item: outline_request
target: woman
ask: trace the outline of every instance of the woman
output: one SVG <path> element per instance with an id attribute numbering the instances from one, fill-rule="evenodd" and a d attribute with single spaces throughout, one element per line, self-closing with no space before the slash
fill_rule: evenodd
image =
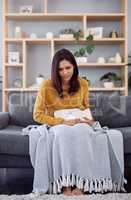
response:
<path id="1" fill-rule="evenodd" d="M 49 169 L 49 185 L 47 188 L 53 187 L 53 193 L 60 193 L 62 192 L 67 195 L 80 195 L 86 192 L 96 192 L 119 191 L 123 190 L 124 179 L 123 154 L 123 140 L 121 132 L 117 130 L 110 130 L 101 128 L 99 123 L 94 123 L 94 121 L 87 118 L 81 119 L 65 118 L 61 115 L 56 117 L 55 111 L 66 109 L 64 110 L 79 108 L 77 109 L 84 110 L 89 108 L 88 86 L 88 82 L 78 76 L 78 68 L 74 57 L 71 52 L 66 49 L 60 49 L 55 55 L 53 59 L 52 66 L 51 79 L 47 80 L 42 83 L 37 96 L 34 108 L 34 113 L 33 113 L 35 121 L 41 124 L 46 124 L 50 125 L 47 136 L 48 143 L 44 143 L 40 152 L 47 146 L 48 155 L 43 153 L 42 155 L 46 156 L 49 161 L 46 169 Z M 38 188 L 37 182 L 41 183 L 41 188 L 43 184 L 39 180 L 39 176 L 37 176 L 36 189 Z M 40 175 L 42 181 L 46 180 L 44 177 Z M 37 168 L 36 172 L 42 171 Z M 45 170 L 45 166 L 42 165 Z"/>
<path id="2" fill-rule="evenodd" d="M 66 49 L 62 49 L 56 53 L 53 59 L 52 65 L 51 80 L 44 81 L 41 86 L 35 103 L 33 117 L 34 115 L 34 120 L 42 124 L 56 125 L 61 124 L 72 126 L 78 123 L 85 123 L 92 124 L 94 120 L 90 120 L 86 118 L 83 120 L 77 119 L 65 120 L 62 118 L 55 118 L 54 115 L 54 111 L 57 110 L 71 108 L 78 108 L 82 110 L 86 109 L 89 107 L 88 100 L 88 82 L 82 78 L 78 77 L 78 68 L 74 57 L 70 51 Z M 63 193 L 68 195 L 75 194 L 82 194 L 82 191 L 77 188 L 75 188 L 72 192 L 71 187 L 64 187 L 63 189 Z"/>

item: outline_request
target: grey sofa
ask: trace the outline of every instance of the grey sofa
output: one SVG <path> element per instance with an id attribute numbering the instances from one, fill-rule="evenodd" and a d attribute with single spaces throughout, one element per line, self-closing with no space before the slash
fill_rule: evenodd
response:
<path id="1" fill-rule="evenodd" d="M 9 96 L 9 112 L 4 112 L 6 113 L 1 112 L 0 115 L 0 168 L 3 169 L 23 169 L 23 171 L 21 170 L 21 173 L 24 173 L 24 169 L 27 169 L 31 172 L 31 175 L 33 179 L 33 169 L 30 161 L 29 152 L 29 140 L 28 136 L 22 136 L 22 128 L 28 125 L 33 124 L 37 124 L 32 117 L 32 113 L 35 100 L 37 94 L 31 93 L 24 93 L 11 93 Z M 124 150 L 125 168 L 131 168 L 131 96 L 120 96 L 116 94 L 110 95 L 100 95 L 91 95 L 90 100 L 91 110 L 93 115 L 96 120 L 99 120 L 102 126 L 107 126 L 110 128 L 115 128 L 121 130 L 123 134 L 124 142 Z"/>

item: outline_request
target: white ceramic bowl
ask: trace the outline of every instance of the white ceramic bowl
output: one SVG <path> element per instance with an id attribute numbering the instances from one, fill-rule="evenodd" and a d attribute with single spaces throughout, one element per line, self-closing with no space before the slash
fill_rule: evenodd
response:
<path id="1" fill-rule="evenodd" d="M 114 87 L 114 83 L 112 82 L 104 82 L 104 87 L 106 88 L 110 88 Z"/>

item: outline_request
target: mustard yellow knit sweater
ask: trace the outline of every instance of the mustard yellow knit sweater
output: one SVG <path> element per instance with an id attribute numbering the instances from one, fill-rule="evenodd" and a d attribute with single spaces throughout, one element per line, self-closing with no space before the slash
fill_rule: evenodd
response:
<path id="1" fill-rule="evenodd" d="M 34 107 L 33 116 L 34 120 L 38 122 L 39 123 L 44 124 L 55 125 L 62 124 L 64 120 L 63 118 L 55 118 L 54 115 L 54 111 L 62 109 L 77 108 L 83 110 L 89 107 L 88 102 L 88 82 L 85 80 L 81 78 L 79 78 L 80 85 L 80 89 L 73 95 L 72 96 L 67 93 L 67 91 L 64 91 L 64 98 L 60 98 L 57 92 L 52 85 L 52 81 L 50 79 L 46 80 L 43 81 L 41 85 L 37 95 L 36 100 Z"/>

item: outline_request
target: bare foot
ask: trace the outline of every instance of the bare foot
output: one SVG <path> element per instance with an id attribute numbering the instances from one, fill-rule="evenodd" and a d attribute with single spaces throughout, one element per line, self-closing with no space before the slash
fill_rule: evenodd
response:
<path id="1" fill-rule="evenodd" d="M 73 195 L 83 195 L 84 194 L 83 191 L 78 188 L 75 188 L 72 192 Z"/>
<path id="2" fill-rule="evenodd" d="M 72 196 L 72 192 L 71 187 L 63 187 L 63 194 L 68 196 Z"/>

